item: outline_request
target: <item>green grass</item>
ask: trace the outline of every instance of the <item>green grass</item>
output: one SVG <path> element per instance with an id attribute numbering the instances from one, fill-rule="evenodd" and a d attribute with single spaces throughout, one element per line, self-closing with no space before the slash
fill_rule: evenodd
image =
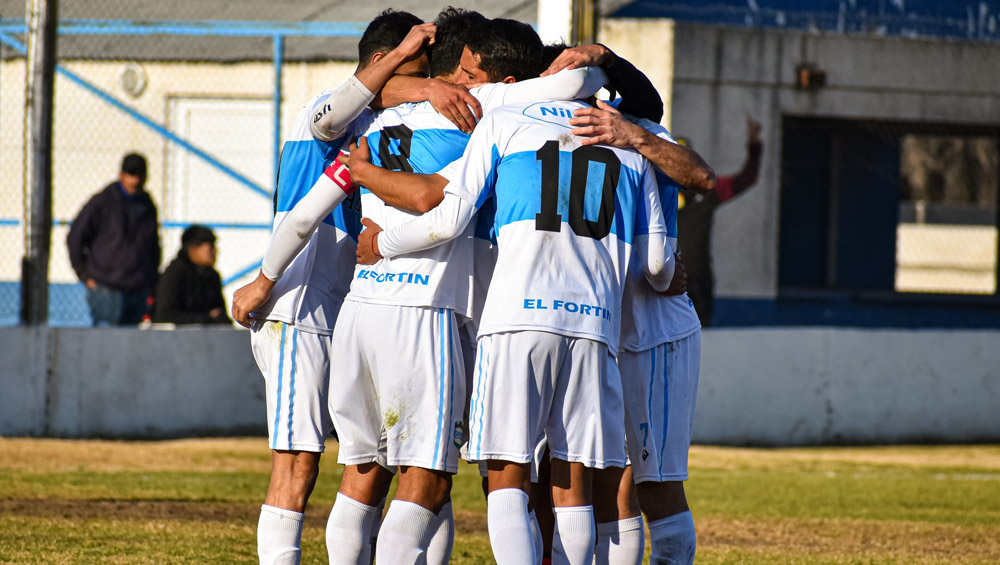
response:
<path id="1" fill-rule="evenodd" d="M 694 447 L 687 493 L 699 532 L 698 563 L 1000 563 L 1000 447 L 927 447 L 759 450 Z M 222 563 L 255 562 L 256 517 L 269 478 L 268 452 L 260 440 L 214 440 L 179 442 L 79 442 L 0 439 L 0 563 Z M 458 529 L 452 563 L 491 563 L 483 500 L 475 467 L 462 464 L 452 492 Z M 303 563 L 326 563 L 323 527 L 341 477 L 332 453 L 325 456 L 303 534 Z"/>

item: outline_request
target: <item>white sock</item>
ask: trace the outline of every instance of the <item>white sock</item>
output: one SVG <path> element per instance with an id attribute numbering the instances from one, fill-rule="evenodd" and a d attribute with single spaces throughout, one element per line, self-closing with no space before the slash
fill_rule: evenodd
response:
<path id="1" fill-rule="evenodd" d="M 696 550 L 696 534 L 692 516 L 690 511 L 681 513 L 666 517 L 649 523 L 651 543 L 651 550 L 650 565 L 689 565 L 693 563 Z"/>
<path id="2" fill-rule="evenodd" d="M 376 562 L 380 565 L 411 564 L 424 561 L 427 542 L 430 538 L 429 531 L 435 519 L 435 513 L 417 504 L 396 499 L 392 501 L 381 527 L 376 548 Z"/>
<path id="3" fill-rule="evenodd" d="M 298 565 L 301 557 L 301 536 L 304 517 L 303 513 L 279 508 L 264 504 L 261 508 L 257 532 L 257 547 L 259 559 L 262 565 Z"/>
<path id="4" fill-rule="evenodd" d="M 377 520 L 378 508 L 361 503 L 341 493 L 338 492 L 326 526 L 326 543 L 330 563 L 339 563 L 362 565 L 371 565 L 371 548 L 369 538 L 373 523 Z"/>
<path id="5" fill-rule="evenodd" d="M 544 545 L 539 523 L 538 523 L 536 514 L 533 509 L 529 514 L 529 518 L 531 527 L 531 531 L 534 544 L 534 548 L 536 563 L 541 563 L 544 551 Z"/>
<path id="6" fill-rule="evenodd" d="M 596 565 L 641 565 L 645 547 L 643 520 L 641 516 L 623 519 L 618 521 L 597 524 L 597 538 Z"/>
<path id="7" fill-rule="evenodd" d="M 431 537 L 427 545 L 427 552 L 426 561 L 428 565 L 445 565 L 449 563 L 455 536 L 455 525 L 452 505 L 449 500 L 437 514 L 431 528 Z"/>
<path id="8" fill-rule="evenodd" d="M 553 537 L 552 558 L 553 565 L 562 564 L 576 565 L 581 564 L 591 564 L 593 560 L 596 537 L 596 529 L 594 521 L 593 506 L 577 506 L 575 507 L 554 507 L 555 525 Z"/>
<path id="9" fill-rule="evenodd" d="M 490 541 L 493 553 L 498 565 L 521 565 L 535 563 L 541 560 L 534 555 L 535 543 L 532 536 L 528 508 L 528 495 L 520 489 L 507 488 L 493 491 L 487 496 L 488 510 L 488 526 Z"/>

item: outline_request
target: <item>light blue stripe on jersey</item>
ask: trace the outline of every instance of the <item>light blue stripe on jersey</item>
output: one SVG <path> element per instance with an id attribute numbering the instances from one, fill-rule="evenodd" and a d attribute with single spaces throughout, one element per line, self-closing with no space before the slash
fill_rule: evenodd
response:
<path id="1" fill-rule="evenodd" d="M 413 130 L 408 155 L 402 155 L 409 163 L 415 173 L 424 174 L 431 174 L 436 173 L 453 161 L 461 157 L 468 142 L 470 136 L 456 129 L 438 129 L 429 128 Z M 368 142 L 371 152 L 373 164 L 385 168 L 383 164 L 383 157 L 380 153 L 382 131 L 368 135 Z M 398 140 L 390 140 L 389 151 L 396 155 L 400 155 Z"/>
<path id="2" fill-rule="evenodd" d="M 275 418 L 273 426 L 272 449 L 277 449 L 277 439 L 279 430 L 282 383 L 284 359 L 284 348 L 287 325 L 282 323 L 282 330 L 280 339 L 278 377 L 277 389 L 275 397 L 276 401 Z"/>
<path id="3" fill-rule="evenodd" d="M 445 309 L 439 308 L 439 330 L 440 334 L 439 361 L 439 413 L 434 452 L 433 459 L 433 464 L 437 464 L 441 440 L 442 426 L 444 414 L 445 365 Z"/>
<path id="4" fill-rule="evenodd" d="M 286 141 L 282 148 L 275 203 L 277 212 L 288 212 L 300 201 L 339 153 L 346 138 L 341 138 L 330 142 L 321 142 L 314 139 L 295 141 Z M 322 221 L 345 232 L 355 241 L 361 230 L 360 213 L 349 206 L 338 207 Z"/>
<path id="5" fill-rule="evenodd" d="M 452 433 L 452 424 L 454 400 L 454 354 L 453 329 L 453 316 L 449 315 L 446 319 L 448 326 L 448 337 L 447 341 L 448 345 L 449 363 L 449 385 L 448 408 L 448 417 L 445 423 L 445 432 L 449 437 Z M 445 440 L 446 444 L 445 463 L 450 452 L 451 443 L 450 438 L 446 436 Z"/>
<path id="6" fill-rule="evenodd" d="M 677 217 L 678 213 L 678 202 L 679 184 L 671 178 L 655 168 L 655 176 L 659 191 L 660 200 L 668 237 L 678 237 Z"/>
<path id="7" fill-rule="evenodd" d="M 298 331 L 297 328 L 293 328 L 291 359 L 291 365 L 289 379 L 289 392 L 288 396 L 289 400 L 288 417 L 287 426 L 288 424 L 288 448 L 292 449 L 294 401 L 295 376 L 296 368 L 297 340 Z"/>
<path id="8" fill-rule="evenodd" d="M 669 416 L 669 376 L 670 372 L 668 350 L 669 344 L 664 344 L 663 349 L 663 405 L 666 413 L 663 419 L 662 441 L 661 442 L 659 468 L 659 476 L 661 483 L 663 479 L 662 470 L 662 466 L 666 456 L 665 448 L 667 440 L 670 417 Z"/>
<path id="9" fill-rule="evenodd" d="M 535 152 L 518 152 L 503 157 L 497 170 L 499 176 L 493 191 L 499 195 L 495 221 L 497 230 L 510 223 L 527 220 L 534 221 L 541 208 L 541 163 Z M 643 186 L 641 173 L 622 164 L 615 192 L 615 209 L 611 232 L 621 240 L 631 244 L 635 235 L 648 234 L 648 223 L 645 203 L 641 195 Z M 590 162 L 588 168 L 587 188 L 584 203 L 584 218 L 590 221 L 597 221 L 601 203 L 605 164 Z M 559 151 L 559 184 L 558 211 L 562 222 L 569 223 L 569 201 L 572 166 L 572 153 Z"/>
<path id="10" fill-rule="evenodd" d="M 649 379 L 649 386 L 647 402 L 647 425 L 646 434 L 648 437 L 649 424 L 652 420 L 652 404 L 653 388 L 655 379 L 656 359 L 656 354 L 657 348 L 655 347 L 650 349 L 650 357 L 651 369 Z M 644 435 L 643 448 L 646 449 L 646 438 Z"/>
<path id="11" fill-rule="evenodd" d="M 477 427 L 478 434 L 477 441 L 477 452 L 476 459 L 481 460 L 481 449 L 483 429 L 483 419 L 485 399 L 485 384 L 484 379 L 488 378 L 488 372 L 490 363 L 487 351 L 483 346 L 482 340 L 480 340 L 480 352 L 479 377 L 477 387 L 477 391 L 479 394 L 479 408 L 477 412 L 479 419 Z M 484 371 L 482 364 L 482 359 L 486 357 L 486 370 Z M 487 336 L 482 339 L 491 339 L 491 336 Z"/>

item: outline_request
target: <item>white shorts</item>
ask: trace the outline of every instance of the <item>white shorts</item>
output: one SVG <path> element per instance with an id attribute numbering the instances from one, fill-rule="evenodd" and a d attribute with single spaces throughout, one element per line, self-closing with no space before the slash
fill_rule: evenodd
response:
<path id="1" fill-rule="evenodd" d="M 479 341 L 473 391 L 471 395 L 469 456 L 476 460 L 495 459 L 521 463 L 533 462 L 538 445 L 544 439 L 548 442 L 552 458 L 581 463 L 589 467 L 625 466 L 624 421 L 620 379 L 606 344 L 588 339 L 568 337 L 542 331 L 520 331 L 482 336 Z"/>
<path id="2" fill-rule="evenodd" d="M 325 439 L 334 429 L 327 407 L 328 401 L 331 337 L 305 331 L 278 321 L 254 321 L 251 330 L 251 345 L 254 357 L 265 381 L 265 394 L 269 445 L 272 450 L 323 452 L 325 448 Z"/>
<path id="3" fill-rule="evenodd" d="M 694 416 L 700 366 L 701 332 L 696 332 L 690 336 L 640 352 L 621 351 L 618 358 L 621 372 L 625 411 L 626 432 L 629 455 L 636 483 L 651 481 L 684 481 L 688 479 L 688 453 Z"/>
<path id="4" fill-rule="evenodd" d="M 464 435 L 463 412 L 466 396 L 462 355 L 455 316 L 452 310 L 375 304 L 346 300 L 340 311 L 333 335 L 335 365 L 331 368 L 330 409 L 340 443 L 338 461 L 348 466 L 376 461 L 385 466 L 410 466 L 456 473 L 459 449 Z"/>

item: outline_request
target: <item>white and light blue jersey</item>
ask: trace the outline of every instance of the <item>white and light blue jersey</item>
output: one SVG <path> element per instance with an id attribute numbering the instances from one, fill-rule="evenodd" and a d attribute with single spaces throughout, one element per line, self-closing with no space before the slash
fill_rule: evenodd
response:
<path id="1" fill-rule="evenodd" d="M 480 325 L 479 336 L 508 331 L 537 330 L 602 341 L 615 353 L 619 344 L 622 285 L 635 236 L 666 232 L 653 171 L 646 160 L 635 151 L 597 145 L 583 147 L 568 123 L 575 109 L 587 107 L 583 102 L 571 101 L 506 106 L 486 115 L 476 129 L 463 157 L 461 173 L 444 189 L 481 209 L 491 200 L 495 206 L 494 229 L 498 244 L 498 257 Z"/>
<path id="2" fill-rule="evenodd" d="M 466 316 L 469 309 L 473 254 L 471 241 L 472 229 L 460 237 L 432 248 L 379 261 L 373 265 L 356 265 L 348 299 L 362 302 L 421 307 L 448 308 Z M 373 164 L 389 170 L 428 174 L 436 173 L 461 156 L 469 137 L 435 111 L 428 102 L 404 104 L 384 110 L 375 117 L 366 134 Z M 363 186 L 360 191 L 365 215 L 385 230 L 407 223 L 419 214 L 398 209 L 386 204 Z"/>
<path id="3" fill-rule="evenodd" d="M 629 351 L 642 351 L 689 336 L 700 329 L 700 323 L 691 301 L 686 293 L 675 296 L 667 296 L 657 293 L 645 278 L 642 268 L 634 256 L 629 265 L 629 270 L 625 285 L 623 303 L 621 349 Z M 671 178 L 654 168 L 657 183 L 669 240 L 673 248 L 677 248 L 677 222 L 679 185 Z M 636 123 L 664 140 L 676 143 L 665 127 L 645 119 L 634 119 Z"/>
<path id="4" fill-rule="evenodd" d="M 284 322 L 314 333 L 331 334 L 341 304 L 349 289 L 354 266 L 357 235 L 360 231 L 360 201 L 356 195 L 349 198 L 322 221 L 308 244 L 295 258 L 275 285 L 268 301 L 253 313 L 253 317 Z M 352 123 L 344 137 L 326 143 L 313 138 L 310 127 L 316 108 L 333 90 L 326 90 L 304 106 L 297 117 L 282 147 L 276 190 L 274 195 L 275 211 L 273 226 L 277 227 L 285 216 L 309 190 L 327 167 L 354 136 L 366 129 L 372 118 L 370 111 L 366 110 Z"/>
<path id="5" fill-rule="evenodd" d="M 433 248 L 381 261 L 371 266 L 357 266 L 351 287 L 350 300 L 401 305 L 452 308 L 459 314 L 477 321 L 482 310 L 496 255 L 491 233 L 493 216 L 485 209 L 458 238 Z M 389 170 L 429 174 L 441 172 L 447 179 L 450 174 L 442 170 L 462 156 L 470 137 L 436 111 L 429 102 L 403 104 L 383 111 L 377 115 L 366 133 L 373 163 Z M 391 207 L 362 186 L 361 197 L 365 215 L 385 230 L 413 220 L 416 214 Z M 469 92 L 478 99 L 484 112 L 500 107 L 512 93 L 511 84 L 493 83 L 474 88 Z"/>

